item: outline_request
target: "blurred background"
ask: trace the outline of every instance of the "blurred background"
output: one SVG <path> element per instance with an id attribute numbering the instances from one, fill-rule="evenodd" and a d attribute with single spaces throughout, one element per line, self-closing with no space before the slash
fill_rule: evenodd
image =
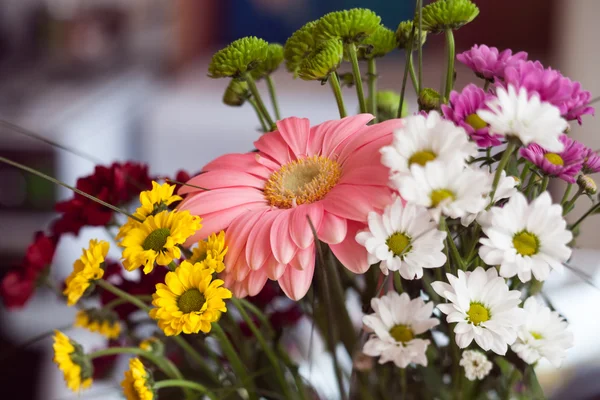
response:
<path id="1" fill-rule="evenodd" d="M 0 5 L 0 119 L 19 125 L 58 143 L 67 144 L 106 164 L 119 160 L 136 160 L 148 163 L 153 174 L 172 175 L 180 169 L 196 172 L 208 161 L 225 152 L 247 152 L 258 135 L 258 123 L 251 107 L 229 108 L 220 102 L 227 80 L 211 80 L 206 76 L 209 57 L 225 44 L 242 36 L 255 35 L 271 42 L 285 43 L 286 38 L 303 24 L 330 11 L 359 6 L 371 8 L 382 16 L 383 23 L 394 30 L 399 22 L 412 17 L 414 0 L 1 0 Z M 479 18 L 456 33 L 457 53 L 478 44 L 528 51 L 530 57 L 560 70 L 596 95 L 600 92 L 598 39 L 600 35 L 600 0 L 506 0 L 502 1 L 476 1 L 481 11 Z M 117 398 L 121 372 L 79 396 L 68 392 L 53 362 L 49 338 L 11 356 L 13 347 L 49 330 L 71 324 L 75 311 L 67 308 L 51 294 L 42 291 L 21 310 L 8 312 L 0 307 L 0 393 L 2 398 L 55 400 Z M 543 364 L 538 367 L 544 388 L 558 399 L 600 399 L 600 379 L 600 363 L 599 322 L 596 304 L 600 304 L 600 291 L 567 270 L 562 274 L 556 274 L 546 287 L 548 297 L 572 325 L 576 344 L 560 372 Z M 0 276 L 21 259 L 36 230 L 44 229 L 53 216 L 53 203 L 71 196 L 69 192 L 0 164 Z M 78 176 L 92 173 L 94 162 L 19 134 L 5 125 L 0 126 L 0 154 L 43 171 L 73 185 Z M 337 109 L 329 87 L 294 79 L 281 67 L 275 77 L 282 115 L 310 117 L 312 124 L 337 117 Z M 585 227 L 572 263 L 599 285 L 600 240 L 597 235 L 597 221 L 591 220 Z M 62 238 L 51 273 L 62 280 L 90 237 L 103 234 L 90 228 L 77 237 Z M 443 36 L 430 36 L 425 47 L 425 86 L 439 88 L 444 63 Z M 398 51 L 378 63 L 381 88 L 400 90 L 404 55 Z M 582 127 L 573 125 L 573 135 L 594 148 L 600 148 L 599 122 L 587 116 Z M 104 340 L 80 329 L 68 332 L 88 348 L 102 347 Z M 470 72 L 457 63 L 457 90 L 474 78 Z M 344 89 L 347 108 L 356 109 L 354 89 Z M 416 99 L 408 98 L 414 112 Z"/>

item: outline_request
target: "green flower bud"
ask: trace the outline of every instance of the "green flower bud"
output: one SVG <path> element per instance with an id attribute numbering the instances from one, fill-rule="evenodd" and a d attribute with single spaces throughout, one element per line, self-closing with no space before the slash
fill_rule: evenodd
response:
<path id="1" fill-rule="evenodd" d="M 340 81 L 340 85 L 343 87 L 347 87 L 350 88 L 354 87 L 354 77 L 352 73 L 351 72 L 341 73 L 338 72 L 338 76 Z"/>
<path id="2" fill-rule="evenodd" d="M 246 100 L 250 97 L 250 93 L 246 82 L 236 79 L 232 79 L 229 84 L 224 93 L 223 98 L 223 103 L 230 106 L 240 106 L 244 104 Z"/>
<path id="3" fill-rule="evenodd" d="M 479 14 L 479 10 L 477 6 L 469 0 L 438 0 L 422 8 L 422 29 L 432 33 L 439 33 L 449 29 L 455 30 L 470 22 Z M 415 17 L 415 24 L 418 24 L 418 12 Z"/>
<path id="4" fill-rule="evenodd" d="M 284 57 L 288 71 L 294 74 L 295 78 L 297 76 L 300 65 L 304 60 L 312 51 L 316 45 L 313 35 L 316 24 L 316 21 L 311 21 L 292 34 L 292 35 L 286 42 L 284 46 Z"/>
<path id="5" fill-rule="evenodd" d="M 438 92 L 433 89 L 429 88 L 424 88 L 421 92 L 418 99 L 419 109 L 423 110 L 428 112 L 435 109 L 439 109 L 441 104 L 443 101 L 442 96 Z"/>
<path id="6" fill-rule="evenodd" d="M 593 195 L 597 193 L 597 186 L 595 182 L 590 176 L 584 175 L 580 175 L 577 180 L 577 184 L 585 194 Z"/>
<path id="7" fill-rule="evenodd" d="M 319 19 L 315 28 L 314 34 L 317 41 L 326 40 L 332 38 L 338 38 L 342 39 L 344 43 L 358 43 L 368 36 L 374 33 L 380 25 L 381 18 L 372 11 L 367 9 L 359 8 L 328 13 Z"/>
<path id="8" fill-rule="evenodd" d="M 377 115 L 379 122 L 397 118 L 397 113 L 400 101 L 400 95 L 394 91 L 388 90 L 377 92 Z M 408 115 L 408 106 L 406 100 L 403 104 L 403 107 L 401 116 L 404 117 Z"/>
<path id="9" fill-rule="evenodd" d="M 314 51 L 302 62 L 298 71 L 298 75 L 305 80 L 326 80 L 330 73 L 336 70 L 340 64 L 343 58 L 343 44 L 341 40 L 337 39 L 331 39 L 320 43 Z"/>
<path id="10" fill-rule="evenodd" d="M 396 38 L 399 48 L 405 49 L 409 48 L 410 35 L 413 27 L 413 23 L 411 20 L 400 22 L 396 31 Z M 414 32 L 412 49 L 415 51 L 419 48 L 418 42 L 419 38 L 417 27 Z M 427 31 L 421 30 L 421 46 L 426 42 Z"/>
<path id="11" fill-rule="evenodd" d="M 382 57 L 396 48 L 397 44 L 395 33 L 389 29 L 381 25 L 380 25 L 374 33 L 363 40 L 358 51 L 358 59 L 368 59 Z"/>
<path id="12" fill-rule="evenodd" d="M 274 43 L 268 45 L 267 52 L 267 57 L 262 63 L 258 64 L 256 68 L 251 72 L 252 77 L 256 80 L 258 80 L 271 74 L 276 71 L 283 60 L 283 48 L 280 44 Z"/>
<path id="13" fill-rule="evenodd" d="M 214 54 L 209 65 L 209 77 L 214 78 L 232 77 L 237 78 L 254 69 L 267 58 L 268 44 L 267 42 L 256 37 L 246 37 L 235 41 L 223 49 Z"/>

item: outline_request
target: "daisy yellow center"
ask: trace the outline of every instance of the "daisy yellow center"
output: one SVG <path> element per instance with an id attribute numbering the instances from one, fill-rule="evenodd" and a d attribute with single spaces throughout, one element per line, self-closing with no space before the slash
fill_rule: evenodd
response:
<path id="1" fill-rule="evenodd" d="M 438 189 L 433 191 L 432 191 L 430 195 L 431 201 L 431 205 L 432 207 L 436 207 L 443 201 L 447 199 L 455 200 L 455 196 L 453 192 L 449 190 L 445 189 Z"/>
<path id="2" fill-rule="evenodd" d="M 479 303 L 471 303 L 469 310 L 467 312 L 468 318 L 471 323 L 477 326 L 484 322 L 488 321 L 490 319 L 490 315 L 489 311 L 486 307 Z"/>
<path id="3" fill-rule="evenodd" d="M 487 126 L 487 123 L 482 119 L 475 113 L 469 115 L 465 118 L 465 122 L 476 130 L 481 129 Z"/>
<path id="4" fill-rule="evenodd" d="M 530 333 L 536 340 L 540 340 L 544 338 L 543 337 L 540 333 L 536 332 L 530 332 Z"/>
<path id="5" fill-rule="evenodd" d="M 196 312 L 201 310 L 206 300 L 203 294 L 197 289 L 189 289 L 179 296 L 177 303 L 179 310 L 185 314 Z"/>
<path id="6" fill-rule="evenodd" d="M 411 238 L 403 233 L 397 232 L 388 237 L 386 244 L 392 253 L 396 256 L 400 256 L 409 247 L 411 242 Z"/>
<path id="7" fill-rule="evenodd" d="M 296 205 L 305 204 L 309 204 L 321 200 L 337 183 L 341 174 L 341 169 L 338 163 L 326 157 L 316 155 L 311 157 L 293 161 L 284 165 L 277 171 L 273 173 L 265 184 L 264 193 L 266 200 L 273 206 L 280 208 L 291 208 Z"/>
<path id="8" fill-rule="evenodd" d="M 554 153 L 546 153 L 543 157 L 551 163 L 551 164 L 559 166 L 564 166 L 564 161 L 562 157 L 558 154 Z"/>
<path id="9" fill-rule="evenodd" d="M 149 234 L 143 242 L 141 247 L 145 250 L 151 250 L 158 251 L 162 250 L 165 245 L 170 234 L 170 229 L 166 228 L 158 228 Z"/>
<path id="10" fill-rule="evenodd" d="M 398 342 L 404 343 L 408 342 L 414 338 L 414 334 L 410 326 L 406 325 L 399 324 L 391 328 L 389 332 L 392 337 Z"/>
<path id="11" fill-rule="evenodd" d="M 424 150 L 415 153 L 409 158 L 408 162 L 409 166 L 414 165 L 412 164 L 417 164 L 421 166 L 425 166 L 428 162 L 436 159 L 436 154 L 431 151 Z"/>
<path id="12" fill-rule="evenodd" d="M 522 231 L 522 232 L 515 234 L 513 238 L 513 245 L 519 255 L 524 256 L 529 256 L 533 255 L 537 253 L 539 249 L 539 242 L 537 236 L 527 231 Z"/>

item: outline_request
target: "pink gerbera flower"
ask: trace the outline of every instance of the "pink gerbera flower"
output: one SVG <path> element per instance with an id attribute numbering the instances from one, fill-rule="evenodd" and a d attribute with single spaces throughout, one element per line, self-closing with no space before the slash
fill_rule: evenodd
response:
<path id="1" fill-rule="evenodd" d="M 203 172 L 190 180 L 189 184 L 212 190 L 204 191 L 188 186 L 183 187 L 179 194 L 189 194 L 179 207 L 203 218 L 203 229 L 190 238 L 189 243 L 205 238 L 211 233 L 225 229 L 229 248 L 225 260 L 226 268 L 224 279 L 236 296 L 257 295 L 269 279 L 276 280 L 288 297 L 298 300 L 306 294 L 312 280 L 315 264 L 315 250 L 314 237 L 308 219 L 312 221 L 319 240 L 329 244 L 332 251 L 345 267 L 356 273 L 363 273 L 368 269 L 367 252 L 354 239 L 357 231 L 365 228 L 369 211 L 383 209 L 391 200 L 392 191 L 388 186 L 388 170 L 380 162 L 379 148 L 392 143 L 392 131 L 402 126 L 401 120 L 391 120 L 370 126 L 365 126 L 373 117 L 367 113 L 339 120 L 329 121 L 311 128 L 308 119 L 288 118 L 277 122 L 278 130 L 264 135 L 254 143 L 258 152 L 223 155 L 204 167 Z"/>
<path id="2" fill-rule="evenodd" d="M 464 88 L 462 92 L 452 91 L 449 100 L 449 105 L 442 105 L 442 111 L 445 118 L 464 128 L 472 139 L 478 146 L 483 147 L 496 146 L 501 144 L 500 135 L 490 135 L 489 130 L 489 125 L 477 115 L 477 111 L 483 109 L 488 109 L 485 103 L 494 97 L 487 94 L 480 88 L 473 84 L 469 84 Z"/>
<path id="3" fill-rule="evenodd" d="M 586 147 L 585 149 L 584 156 L 583 173 L 588 174 L 600 172 L 600 156 L 598 152 Z"/>
<path id="4" fill-rule="evenodd" d="M 485 45 L 474 45 L 471 49 L 457 55 L 457 59 L 476 73 L 479 77 L 491 80 L 498 78 L 504 78 L 504 71 L 507 66 L 513 66 L 522 61 L 527 60 L 528 56 L 526 52 L 519 52 L 513 55 L 512 50 L 508 49 L 501 52 L 495 47 L 489 47 Z"/>
<path id="5" fill-rule="evenodd" d="M 542 101 L 546 101 L 558 107 L 563 117 L 568 120 L 577 120 L 581 125 L 581 117 L 586 114 L 594 114 L 594 108 L 589 106 L 591 95 L 589 91 L 582 90 L 579 82 L 573 82 L 569 78 L 565 77 L 558 71 L 551 68 L 544 69 L 543 65 L 539 62 L 527 61 L 529 62 L 521 62 L 516 65 L 508 66 L 505 71 L 505 86 L 513 85 L 517 90 L 522 87 L 526 88 L 530 94 L 537 93 Z"/>
<path id="6" fill-rule="evenodd" d="M 582 169 L 585 153 L 585 146 L 581 143 L 568 137 L 569 136 L 562 134 L 559 139 L 564 145 L 564 150 L 559 153 L 553 153 L 545 150 L 537 144 L 530 144 L 528 147 L 521 149 L 520 154 L 535 165 L 546 175 L 560 178 L 570 183 L 575 183 L 575 177 Z"/>

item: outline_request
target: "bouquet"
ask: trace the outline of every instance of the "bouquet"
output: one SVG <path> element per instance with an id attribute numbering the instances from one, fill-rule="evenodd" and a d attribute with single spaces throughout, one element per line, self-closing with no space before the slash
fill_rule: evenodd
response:
<path id="1" fill-rule="evenodd" d="M 478 45 L 456 56 L 453 32 L 476 18 L 480 10 L 469 0 L 437 0 L 425 6 L 418 0 L 414 20 L 401 22 L 395 32 L 381 25 L 379 16 L 366 8 L 333 12 L 298 29 L 283 46 L 252 37 L 238 39 L 214 55 L 208 69 L 209 76 L 227 80 L 223 103 L 235 107 L 248 104 L 255 109 L 262 132 L 249 153 L 220 155 L 193 175 L 181 170 L 174 178 L 149 175 L 147 166 L 131 162 L 99 167 L 72 187 L 4 157 L 0 160 L 72 188 L 74 197 L 55 206 L 60 215 L 48 230 L 37 233 L 20 267 L 3 277 L 1 294 L 7 307 L 23 306 L 38 287 L 51 286 L 70 306 L 79 308 L 74 324 L 109 338 L 106 348 L 88 351 L 60 330 L 54 333 L 54 358 L 69 388 L 76 392 L 89 388 L 117 355 L 132 356 L 121 386 L 127 400 L 178 399 L 428 399 L 545 398 L 533 368 L 542 358 L 559 367 L 574 339 L 567 322 L 542 294 L 545 279 L 568 264 L 581 222 L 600 211 L 595 182 L 588 175 L 600 171 L 600 155 L 568 135 L 584 115 L 593 114 L 591 95 L 576 82 L 520 52 Z M 283 63 L 293 77 L 330 85 L 340 119 L 313 125 L 306 118 L 280 116 L 272 73 Z M 62 285 L 49 277 L 54 250 L 63 235 L 76 235 L 87 226 L 104 226 L 113 241 L 91 240 Z M 335 381 L 337 393 L 325 394 L 312 378 L 292 333 L 310 335 L 312 344 L 322 340 L 333 364 L 333 374 L 321 378 Z M 447 56 L 441 92 L 425 86 L 422 76 L 423 45 L 430 34 L 445 35 Z M 398 48 L 406 54 L 400 93 L 378 89 L 377 61 Z M 475 82 L 455 91 L 455 59 L 472 69 Z M 359 101 L 359 114 L 348 115 L 341 87 L 353 86 Z M 571 225 L 564 220 L 580 197 L 589 197 L 588 210 Z M 567 182 L 562 199 L 553 199 L 546 189 L 551 181 Z M 409 114 L 405 98 L 407 90 L 414 90 L 420 108 Z M 122 250 L 120 261 L 107 258 L 110 246 Z M 138 283 L 127 279 L 123 271 L 142 271 Z M 297 330 L 297 321 L 305 321 L 304 330 Z"/>

